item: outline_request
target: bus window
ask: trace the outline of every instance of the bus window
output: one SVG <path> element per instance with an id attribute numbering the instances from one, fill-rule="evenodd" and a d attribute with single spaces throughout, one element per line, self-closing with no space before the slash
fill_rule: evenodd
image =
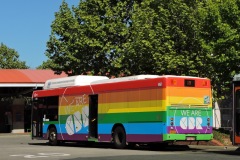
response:
<path id="1" fill-rule="evenodd" d="M 58 119 L 58 97 L 56 96 L 52 97 L 46 97 L 44 101 L 45 103 L 46 108 L 44 110 L 44 117 L 43 117 L 45 121 L 57 121 Z"/>

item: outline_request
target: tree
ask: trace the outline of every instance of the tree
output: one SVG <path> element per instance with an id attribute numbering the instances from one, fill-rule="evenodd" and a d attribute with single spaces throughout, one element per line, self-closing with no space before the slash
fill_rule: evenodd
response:
<path id="1" fill-rule="evenodd" d="M 142 74 L 168 74 L 207 77 L 211 79 L 214 92 L 214 97 L 220 97 L 230 91 L 230 85 L 234 74 L 239 73 L 240 49 L 239 41 L 240 21 L 239 15 L 240 9 L 240 0 L 224 0 L 226 1 L 212 0 L 205 1 L 199 0 L 192 1 L 186 0 L 164 0 L 160 1 L 156 0 L 85 0 L 81 0 L 79 5 L 70 9 L 66 2 L 63 2 L 52 24 L 52 31 L 51 36 L 47 44 L 48 48 L 46 54 L 51 60 L 51 65 L 46 64 L 57 72 L 64 72 L 70 75 L 83 74 L 90 71 L 94 75 L 103 75 L 108 72 L 117 76 L 121 72 L 129 75 Z"/>
<path id="2" fill-rule="evenodd" d="M 121 65 L 118 63 L 121 56 L 118 52 L 122 49 L 122 45 L 126 40 L 128 35 L 127 30 L 128 21 L 129 17 L 128 13 L 131 9 L 131 0 L 125 1 L 116 1 L 108 0 L 104 1 L 98 0 L 80 1 L 78 8 L 73 6 L 72 10 L 68 7 L 67 3 L 63 1 L 59 12 L 56 13 L 54 22 L 52 24 L 52 31 L 50 39 L 47 44 L 48 48 L 46 54 L 54 63 L 53 70 L 63 71 L 70 75 L 81 74 L 90 71 L 94 74 L 104 74 L 107 72 L 120 72 L 117 70 L 121 70 Z"/>
<path id="3" fill-rule="evenodd" d="M 123 43 L 123 48 L 120 52 L 121 58 L 118 62 L 122 65 L 121 67 L 123 71 L 131 75 L 136 74 L 154 74 L 159 73 L 158 68 L 156 64 L 158 60 L 155 58 L 156 54 L 164 50 L 158 51 L 159 48 L 163 49 L 164 47 L 160 46 L 159 40 L 160 42 L 160 37 L 164 37 L 164 31 L 159 36 L 159 32 L 163 31 L 162 27 L 156 26 L 157 22 L 156 20 L 158 16 L 154 9 L 156 8 L 151 8 L 154 4 L 154 0 L 147 1 L 134 1 L 131 7 L 132 12 L 129 16 L 129 24 L 127 28 L 128 36 L 125 43 Z M 162 55 L 164 54 L 159 53 Z"/>
<path id="4" fill-rule="evenodd" d="M 54 64 L 53 63 L 51 59 L 47 59 L 49 60 L 43 62 L 40 66 L 37 67 L 37 69 L 51 69 Z"/>
<path id="5" fill-rule="evenodd" d="M 29 68 L 24 61 L 20 61 L 19 58 L 19 56 L 17 52 L 13 49 L 9 48 L 5 45 L 2 42 L 0 45 L 0 68 L 3 69 L 27 69 Z"/>
<path id="6" fill-rule="evenodd" d="M 152 0 L 150 1 L 144 1 L 134 4 L 134 12 L 131 20 L 133 25 L 129 28 L 131 35 L 127 44 L 127 49 L 125 49 L 129 54 L 125 53 L 125 60 L 123 64 L 128 66 L 125 67 L 131 69 L 131 74 L 137 73 L 138 74 L 146 73 L 151 74 L 164 74 L 189 75 L 198 74 L 196 67 L 195 62 L 200 63 L 200 59 L 198 62 L 195 58 L 198 53 L 199 43 L 194 35 L 197 30 L 196 20 L 194 18 L 194 6 L 189 6 L 186 2 L 177 0 L 169 2 L 170 1 L 160 1 Z"/>
<path id="7" fill-rule="evenodd" d="M 212 84 L 214 91 L 214 98 L 221 98 L 221 96 L 229 95 L 231 92 L 231 82 L 234 74 L 239 73 L 240 51 L 240 47 L 239 43 L 240 39 L 240 34 L 239 30 L 240 20 L 239 16 L 240 10 L 237 0 L 233 0 L 217 1 L 211 0 L 213 1 L 206 1 L 200 4 L 199 15 L 200 24 L 201 30 L 200 35 L 202 39 L 201 41 L 202 51 L 207 53 L 207 60 L 208 66 L 206 69 L 206 76 L 212 80 Z"/>

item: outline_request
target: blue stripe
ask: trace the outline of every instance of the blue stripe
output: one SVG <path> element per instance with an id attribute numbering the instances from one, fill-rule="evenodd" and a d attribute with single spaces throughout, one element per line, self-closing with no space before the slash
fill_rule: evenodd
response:
<path id="1" fill-rule="evenodd" d="M 126 134 L 162 134 L 167 133 L 167 131 L 165 123 L 126 123 L 128 124 L 123 124 L 124 128 L 125 128 Z M 111 134 L 112 129 L 113 125 L 114 124 L 99 124 L 98 127 L 98 134 Z"/>
<path id="2" fill-rule="evenodd" d="M 167 131 L 165 123 L 127 123 L 123 125 L 127 134 L 163 134 L 167 133 Z M 99 124 L 98 127 L 98 134 L 111 134 L 112 130 L 114 124 Z M 68 134 L 65 127 L 65 124 L 60 124 L 62 125 L 57 124 L 56 127 L 58 133 Z M 74 133 L 75 134 L 88 134 L 88 126 L 86 127 L 81 127 L 83 128 L 79 131 Z M 47 124 L 45 124 L 43 128 L 43 133 L 46 133 L 49 125 Z M 60 129 L 61 126 L 61 131 Z"/>
<path id="3" fill-rule="evenodd" d="M 68 134 L 65 126 L 67 125 L 63 124 L 59 124 L 61 125 L 57 124 L 54 126 L 56 126 L 57 132 L 58 133 Z M 73 134 L 88 134 L 88 126 L 86 127 L 82 126 L 81 130 L 77 131 L 79 132 L 74 131 L 75 133 Z M 43 129 L 43 133 L 47 133 L 47 130 L 49 125 L 48 124 L 44 124 Z"/>

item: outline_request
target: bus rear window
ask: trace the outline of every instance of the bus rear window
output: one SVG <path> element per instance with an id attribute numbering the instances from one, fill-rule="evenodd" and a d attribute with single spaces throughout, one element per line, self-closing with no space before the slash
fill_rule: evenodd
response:
<path id="1" fill-rule="evenodd" d="M 189 80 L 185 79 L 184 82 L 184 86 L 187 87 L 195 87 L 195 80 Z"/>

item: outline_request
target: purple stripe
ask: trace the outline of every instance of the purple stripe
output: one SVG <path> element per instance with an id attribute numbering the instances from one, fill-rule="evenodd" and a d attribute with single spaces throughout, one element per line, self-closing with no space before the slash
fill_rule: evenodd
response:
<path id="1" fill-rule="evenodd" d="M 153 134 L 155 135 L 149 134 L 145 135 L 141 134 L 131 134 L 127 135 L 127 142 L 159 142 L 163 141 L 163 135 L 161 134 Z"/>
<path id="2" fill-rule="evenodd" d="M 109 134 L 99 134 L 98 138 L 99 136 L 99 141 L 102 142 L 110 142 L 112 140 L 112 136 Z"/>
<path id="3" fill-rule="evenodd" d="M 144 134 L 146 135 L 140 134 L 128 134 L 130 135 L 126 135 L 127 141 L 128 142 L 161 142 L 163 140 L 163 136 L 160 134 L 156 135 L 158 134 L 151 135 L 153 134 L 149 135 L 151 134 L 148 135 Z M 112 136 L 109 134 L 99 134 L 99 141 L 104 142 L 110 142 L 112 140 Z"/>
<path id="4" fill-rule="evenodd" d="M 58 140 L 62 140 L 75 141 L 87 141 L 88 139 L 87 134 L 75 134 L 71 135 L 65 134 L 58 134 L 57 137 Z"/>
<path id="5" fill-rule="evenodd" d="M 179 126 L 174 126 L 173 129 L 176 130 L 177 135 L 178 134 L 211 134 L 212 132 L 212 127 L 207 127 L 205 126 L 201 128 L 203 129 L 183 129 Z M 168 133 L 170 133 L 171 128 L 169 125 L 167 128 Z"/>
<path id="6" fill-rule="evenodd" d="M 64 134 L 58 134 L 57 139 L 60 140 L 75 141 L 88 141 L 88 134 L 76 134 L 72 135 Z M 107 134 L 99 134 L 98 136 L 98 140 L 101 142 L 110 142 L 112 138 L 111 135 Z"/>
<path id="7" fill-rule="evenodd" d="M 163 136 L 162 134 L 154 135 L 146 135 L 134 134 L 130 134 L 132 135 L 127 135 L 127 142 L 161 142 L 163 140 Z M 88 135 L 86 134 L 77 134 L 73 135 L 63 134 L 58 134 L 57 139 L 59 140 L 76 141 L 88 141 Z M 98 134 L 99 142 L 111 142 L 112 138 L 110 134 Z"/>
<path id="8" fill-rule="evenodd" d="M 48 140 L 47 133 L 44 133 L 43 136 L 44 140 Z"/>

